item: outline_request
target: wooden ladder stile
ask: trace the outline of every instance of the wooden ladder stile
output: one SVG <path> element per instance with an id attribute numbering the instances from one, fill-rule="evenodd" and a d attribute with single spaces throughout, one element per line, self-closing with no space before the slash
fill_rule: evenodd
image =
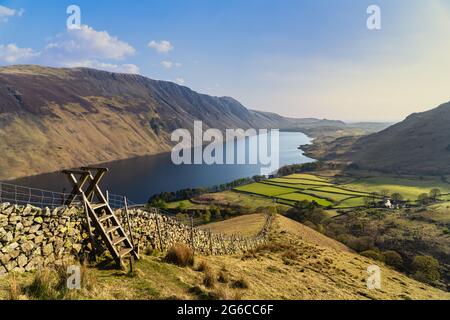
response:
<path id="1" fill-rule="evenodd" d="M 91 220 L 96 232 L 99 235 L 119 267 L 123 265 L 123 259 L 130 254 L 130 259 L 139 259 L 137 251 L 105 197 L 98 184 L 108 170 L 105 168 L 91 168 L 85 167 L 78 171 L 73 171 L 67 170 L 62 172 L 67 176 L 73 187 L 73 191 L 66 204 L 67 205 L 73 205 L 75 199 L 79 196 L 81 197 L 84 207 L 87 212 L 88 227 L 91 231 Z M 89 181 L 89 185 L 86 189 L 84 186 Z M 90 235 L 92 240 L 94 235 Z"/>

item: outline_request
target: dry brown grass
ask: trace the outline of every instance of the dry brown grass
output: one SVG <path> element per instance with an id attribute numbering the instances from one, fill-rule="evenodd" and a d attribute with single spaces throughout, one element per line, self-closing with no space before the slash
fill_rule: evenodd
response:
<path id="1" fill-rule="evenodd" d="M 181 244 L 174 244 L 169 250 L 166 255 L 164 259 L 165 262 L 171 263 L 182 267 L 193 266 L 194 264 L 194 253 L 192 249 L 185 245 Z"/>
<path id="2" fill-rule="evenodd" d="M 203 284 L 208 288 L 213 288 L 216 283 L 216 277 L 214 272 L 210 269 L 206 269 L 204 272 Z"/>
<path id="3" fill-rule="evenodd" d="M 240 289 L 246 289 L 250 288 L 250 284 L 249 283 L 246 279 L 243 278 L 233 281 L 232 286 L 233 288 Z"/>
<path id="4" fill-rule="evenodd" d="M 238 235 L 246 237 L 256 236 L 260 232 L 264 225 L 266 218 L 264 214 L 251 214 L 242 216 L 220 222 L 213 223 L 201 226 L 200 229 L 207 230 L 211 229 L 212 233 L 220 233 L 228 235 Z"/>
<path id="5" fill-rule="evenodd" d="M 159 257 L 142 256 L 135 266 L 143 273 L 141 277 L 129 277 L 114 270 L 89 269 L 97 280 L 94 291 L 82 290 L 78 296 L 70 297 L 76 299 L 143 299 L 205 299 L 298 300 L 360 300 L 375 299 L 379 300 L 406 299 L 423 300 L 435 299 L 450 300 L 450 294 L 416 281 L 384 265 L 380 265 L 382 273 L 382 290 L 369 290 L 366 285 L 367 267 L 377 263 L 372 260 L 355 254 L 351 252 L 309 242 L 309 236 L 304 241 L 303 227 L 295 228 L 295 222 L 287 221 L 282 217 L 276 217 L 270 237 L 272 245 L 264 246 L 262 251 L 258 251 L 256 259 L 242 260 L 242 256 L 205 256 L 201 258 L 216 274 L 214 287 L 208 288 L 203 283 L 205 274 L 192 268 L 180 268 L 175 265 L 162 262 Z M 294 247 L 298 255 L 294 264 L 284 264 L 283 255 Z M 0 299 L 8 299 L 7 282 L 0 282 Z M 23 282 L 23 275 L 17 278 L 19 283 L 28 285 L 33 281 L 30 274 L 29 279 Z M 229 281 L 220 281 L 222 272 Z M 236 280 L 245 280 L 243 284 L 235 285 Z M 315 235 L 308 232 L 313 238 L 320 239 L 320 235 Z"/>
<path id="6" fill-rule="evenodd" d="M 14 301 L 15 300 L 20 300 L 23 294 L 20 286 L 14 273 L 10 277 L 8 284 L 9 285 L 8 300 Z"/>

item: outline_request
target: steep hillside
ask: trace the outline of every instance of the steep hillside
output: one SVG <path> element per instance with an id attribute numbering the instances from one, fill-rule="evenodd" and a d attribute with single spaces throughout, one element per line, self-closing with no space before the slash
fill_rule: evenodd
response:
<path id="1" fill-rule="evenodd" d="M 450 174 L 450 103 L 445 103 L 435 109 L 421 113 L 412 114 L 403 121 L 384 130 L 358 139 L 352 138 L 342 138 L 329 143 L 313 146 L 308 149 L 309 155 L 316 156 L 324 160 L 338 160 L 355 163 L 362 169 L 376 170 L 391 173 L 408 174 L 439 175 Z"/>
<path id="2" fill-rule="evenodd" d="M 230 256 L 197 256 L 194 268 L 183 268 L 164 263 L 161 255 L 146 256 L 142 253 L 142 258 L 137 264 L 134 276 L 104 267 L 88 269 L 89 287 L 73 293 L 65 298 L 74 299 L 255 299 L 329 300 L 370 299 L 382 300 L 425 299 L 450 299 L 450 294 L 411 279 L 381 264 L 382 290 L 369 290 L 366 285 L 367 267 L 378 263 L 353 253 L 344 246 L 310 229 L 279 215 L 274 222 L 270 243 L 253 252 L 242 255 Z M 32 282 L 32 274 L 14 275 L 0 281 L 0 299 L 11 297 L 10 288 L 24 288 Z M 254 231 L 252 225 L 249 230 L 245 224 L 240 226 L 243 234 Z M 239 218 L 224 222 L 224 229 L 228 230 L 231 222 L 240 222 Z M 20 295 L 20 290 L 16 290 L 15 298 L 34 298 Z M 220 225 L 216 223 L 215 228 L 220 231 Z M 203 268 L 198 268 L 203 261 Z M 257 219 L 259 215 L 252 215 Z"/>
<path id="3" fill-rule="evenodd" d="M 202 120 L 205 126 L 221 129 L 230 128 L 269 128 L 292 129 L 310 128 L 325 125 L 343 126 L 342 122 L 311 119 L 288 119 L 275 114 L 249 110 L 233 98 L 225 97 L 214 97 L 197 93 L 186 87 L 169 82 L 152 80 L 138 75 L 119 74 L 82 68 L 70 69 L 61 69 L 25 65 L 0 68 L 0 148 L 3 152 L 0 161 L 0 179 L 7 179 L 54 171 L 64 168 L 111 161 L 162 152 L 170 150 L 170 133 L 177 128 L 192 129 L 194 120 Z"/>

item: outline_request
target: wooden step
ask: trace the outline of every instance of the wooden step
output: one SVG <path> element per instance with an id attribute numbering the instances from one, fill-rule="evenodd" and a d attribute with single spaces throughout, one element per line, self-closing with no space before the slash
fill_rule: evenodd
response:
<path id="1" fill-rule="evenodd" d="M 92 207 L 94 211 L 98 210 L 99 209 L 104 208 L 108 205 L 106 204 L 102 203 L 104 204 L 93 204 Z"/>
<path id="2" fill-rule="evenodd" d="M 109 234 L 121 228 L 119 227 L 121 226 L 115 226 L 108 228 L 105 230 L 107 234 Z"/>
<path id="3" fill-rule="evenodd" d="M 103 222 L 112 218 L 114 218 L 114 215 L 104 215 L 106 216 L 99 217 L 99 221 L 102 222 Z"/>
<path id="4" fill-rule="evenodd" d="M 126 248 L 122 250 L 119 253 L 120 258 L 121 258 L 126 255 L 133 251 L 133 249 L 131 248 Z"/>
<path id="5" fill-rule="evenodd" d="M 124 237 L 120 237 L 113 239 L 112 242 L 113 245 L 116 245 L 126 240 L 128 238 Z"/>

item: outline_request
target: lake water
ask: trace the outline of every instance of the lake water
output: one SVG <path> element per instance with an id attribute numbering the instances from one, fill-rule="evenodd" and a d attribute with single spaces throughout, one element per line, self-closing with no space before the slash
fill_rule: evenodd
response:
<path id="1" fill-rule="evenodd" d="M 108 190 L 112 193 L 126 196 L 135 203 L 145 203 L 152 195 L 164 192 L 175 191 L 186 188 L 207 187 L 225 183 L 241 178 L 249 177 L 260 174 L 261 165 L 181 165 L 177 166 L 172 163 L 170 153 L 142 157 L 109 163 L 101 165 L 110 169 L 109 173 L 105 176 L 101 184 L 102 188 Z M 298 146 L 311 143 L 311 139 L 301 132 L 280 132 L 279 148 L 280 152 L 280 167 L 286 165 L 314 162 L 314 160 L 306 157 Z M 52 173 L 15 180 L 13 184 L 61 192 L 65 188 L 66 193 L 71 190 L 65 176 L 60 173 Z M 235 149 L 243 143 L 248 148 L 248 139 L 239 140 L 235 142 Z"/>

